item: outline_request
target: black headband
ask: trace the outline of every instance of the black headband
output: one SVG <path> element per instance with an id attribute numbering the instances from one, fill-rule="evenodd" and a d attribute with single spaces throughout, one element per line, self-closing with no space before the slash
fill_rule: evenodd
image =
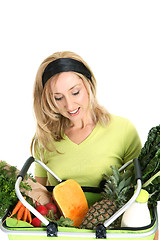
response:
<path id="1" fill-rule="evenodd" d="M 83 74 L 85 76 L 91 81 L 91 74 L 90 72 L 83 63 L 74 59 L 70 58 L 59 58 L 61 59 L 57 59 L 49 63 L 45 69 L 42 76 L 42 80 L 43 88 L 44 86 L 48 80 L 49 79 L 56 74 L 62 72 L 66 72 L 71 71 Z"/>

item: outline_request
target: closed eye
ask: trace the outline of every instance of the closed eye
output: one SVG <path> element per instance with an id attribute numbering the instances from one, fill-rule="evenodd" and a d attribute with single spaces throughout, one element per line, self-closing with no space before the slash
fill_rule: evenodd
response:
<path id="1" fill-rule="evenodd" d="M 78 92 L 73 93 L 73 95 L 78 95 L 80 91 L 76 91 Z"/>
<path id="2" fill-rule="evenodd" d="M 55 97 L 55 100 L 58 101 L 62 100 L 63 97 Z"/>

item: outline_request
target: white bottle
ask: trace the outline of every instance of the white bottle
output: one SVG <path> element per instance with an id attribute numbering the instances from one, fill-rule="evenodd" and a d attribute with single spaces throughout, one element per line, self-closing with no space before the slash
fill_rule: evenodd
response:
<path id="1" fill-rule="evenodd" d="M 151 223 L 151 219 L 150 212 L 148 207 L 148 203 L 149 193 L 145 190 L 142 189 L 138 197 L 134 203 L 125 211 L 122 217 L 121 226 L 122 227 L 143 227 L 148 225 Z"/>

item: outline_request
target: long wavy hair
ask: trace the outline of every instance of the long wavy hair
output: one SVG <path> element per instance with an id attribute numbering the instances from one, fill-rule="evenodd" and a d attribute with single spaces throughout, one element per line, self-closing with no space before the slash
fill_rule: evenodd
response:
<path id="1" fill-rule="evenodd" d="M 34 85 L 33 98 L 33 103 L 34 111 L 37 123 L 35 136 L 33 138 L 31 145 L 31 153 L 33 153 L 32 150 L 36 151 L 37 146 L 48 151 L 56 151 L 55 144 L 54 146 L 54 141 L 61 141 L 63 138 L 63 130 L 70 127 L 70 123 L 68 119 L 63 116 L 58 112 L 51 88 L 51 84 L 52 76 L 48 81 L 43 88 L 42 81 L 42 75 L 47 65 L 51 62 L 57 59 L 62 58 L 70 58 L 75 59 L 81 62 L 88 68 L 92 75 L 91 82 L 88 78 L 83 75 L 75 72 L 82 80 L 88 92 L 91 112 L 92 112 L 92 116 L 94 123 L 100 122 L 104 127 L 108 124 L 110 120 L 110 115 L 108 111 L 103 107 L 99 105 L 96 97 L 96 80 L 93 73 L 88 65 L 80 56 L 73 52 L 64 51 L 62 52 L 57 52 L 46 58 L 41 64 L 37 72 L 37 73 Z M 56 74 L 58 78 L 59 74 Z"/>

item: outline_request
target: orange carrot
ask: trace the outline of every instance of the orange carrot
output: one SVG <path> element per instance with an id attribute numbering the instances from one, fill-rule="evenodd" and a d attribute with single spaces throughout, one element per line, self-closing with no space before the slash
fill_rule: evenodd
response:
<path id="1" fill-rule="evenodd" d="M 12 212 L 10 216 L 8 217 L 11 217 L 17 213 L 21 207 L 23 205 L 21 201 L 19 200 Z M 24 199 L 26 199 L 25 196 Z"/>
<path id="2" fill-rule="evenodd" d="M 21 201 L 18 201 L 17 205 L 15 207 L 12 212 L 10 216 L 11 217 L 17 213 L 22 206 L 23 204 L 22 205 Z"/>
<path id="3" fill-rule="evenodd" d="M 25 221 L 27 221 L 28 210 L 29 209 L 25 208 L 22 220 Z"/>
<path id="4" fill-rule="evenodd" d="M 27 220 L 31 225 L 32 219 L 31 214 L 29 210 L 27 208 Z"/>
<path id="5" fill-rule="evenodd" d="M 10 216 L 5 219 L 4 221 L 5 221 L 9 218 L 10 218 L 16 214 L 22 206 L 23 205 L 20 200 L 19 200 L 17 204 L 13 210 Z"/>
<path id="6" fill-rule="evenodd" d="M 18 221 L 21 220 L 25 210 L 25 206 L 23 205 L 22 205 L 17 214 L 17 219 Z"/>

